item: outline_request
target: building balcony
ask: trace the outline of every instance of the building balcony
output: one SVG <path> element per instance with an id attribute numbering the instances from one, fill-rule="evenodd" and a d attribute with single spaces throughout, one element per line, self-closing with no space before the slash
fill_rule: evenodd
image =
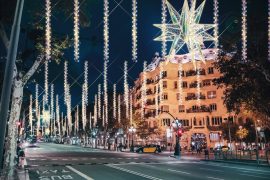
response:
<path id="1" fill-rule="evenodd" d="M 201 106 L 200 108 L 195 108 L 197 109 L 190 108 L 185 111 L 188 113 L 198 113 L 211 112 L 210 108 L 205 106 Z"/>
<path id="2" fill-rule="evenodd" d="M 197 100 L 198 98 L 199 97 L 194 94 L 186 97 L 185 98 L 186 101 L 193 100 Z M 204 100 L 206 99 L 206 96 L 201 94 L 199 98 L 199 99 Z"/>
<path id="3" fill-rule="evenodd" d="M 197 86 L 197 82 L 194 82 L 190 84 L 189 87 L 190 88 L 197 88 L 198 84 Z M 200 82 L 199 87 L 202 87 L 201 83 Z"/>
<path id="4" fill-rule="evenodd" d="M 196 76 L 197 75 L 197 71 L 193 70 L 188 70 L 190 71 L 186 71 L 186 77 L 192 76 Z M 200 69 L 198 73 L 200 75 L 206 75 L 206 73 L 205 69 Z"/>

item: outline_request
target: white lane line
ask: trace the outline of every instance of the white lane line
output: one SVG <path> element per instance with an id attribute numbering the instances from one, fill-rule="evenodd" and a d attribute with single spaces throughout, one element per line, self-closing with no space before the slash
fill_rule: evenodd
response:
<path id="1" fill-rule="evenodd" d="M 40 159 L 41 161 L 45 161 L 47 159 Z"/>
<path id="2" fill-rule="evenodd" d="M 28 159 L 31 161 L 35 161 L 37 159 Z"/>
<path id="3" fill-rule="evenodd" d="M 79 160 L 77 158 L 73 158 L 72 160 Z"/>
<path id="4" fill-rule="evenodd" d="M 198 168 L 200 169 L 210 171 L 220 172 L 224 172 L 225 171 L 212 169 L 206 168 Z"/>
<path id="5" fill-rule="evenodd" d="M 123 168 L 118 167 L 113 165 L 105 165 L 107 166 L 121 171 L 136 175 L 142 177 L 153 180 L 162 180 L 162 179 L 147 175 L 137 172 Z"/>
<path id="6" fill-rule="evenodd" d="M 80 176 L 86 179 L 87 180 L 94 180 L 94 179 L 81 172 L 70 166 L 66 166 L 66 167 Z"/>
<path id="7" fill-rule="evenodd" d="M 55 161 L 59 159 L 51 159 Z"/>
<path id="8" fill-rule="evenodd" d="M 62 159 L 63 161 L 67 161 L 69 159 Z"/>
<path id="9" fill-rule="evenodd" d="M 190 173 L 182 171 L 175 170 L 171 169 L 168 169 L 168 171 L 176 172 L 184 174 L 190 174 Z"/>
<path id="10" fill-rule="evenodd" d="M 253 177 L 265 179 L 269 179 L 269 176 L 268 178 L 266 177 L 258 176 L 254 175 L 242 174 L 240 172 L 240 175 L 244 176 L 248 176 Z"/>
<path id="11" fill-rule="evenodd" d="M 225 180 L 224 179 L 213 177 L 211 177 L 207 176 L 208 180 L 209 179 L 221 180 Z"/>

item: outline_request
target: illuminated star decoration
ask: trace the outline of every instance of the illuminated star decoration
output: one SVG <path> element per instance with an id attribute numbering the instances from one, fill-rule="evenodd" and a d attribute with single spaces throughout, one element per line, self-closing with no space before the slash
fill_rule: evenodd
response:
<path id="1" fill-rule="evenodd" d="M 216 26 L 213 24 L 199 24 L 205 3 L 205 1 L 202 2 L 196 10 L 196 0 L 192 0 L 191 7 L 189 7 L 187 0 L 185 0 L 183 6 L 181 14 L 176 11 L 168 1 L 166 2 L 169 13 L 171 17 L 172 24 L 165 24 L 166 28 L 164 33 L 163 33 L 158 37 L 154 39 L 157 41 L 164 41 L 165 38 L 168 43 L 168 41 L 173 42 L 170 49 L 169 56 L 174 57 L 174 55 L 180 51 L 186 43 L 186 45 L 188 50 L 191 55 L 191 58 L 195 68 L 196 67 L 195 56 L 197 53 L 200 57 L 196 59 L 200 60 L 204 62 L 204 57 L 202 51 L 203 46 L 205 41 L 213 41 L 216 39 L 212 35 L 207 32 Z M 162 30 L 164 25 L 160 24 L 153 24 Z"/>

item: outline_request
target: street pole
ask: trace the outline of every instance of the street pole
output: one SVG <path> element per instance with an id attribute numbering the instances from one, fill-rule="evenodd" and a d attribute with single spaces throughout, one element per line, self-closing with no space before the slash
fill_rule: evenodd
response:
<path id="1" fill-rule="evenodd" d="M 7 58 L 4 77 L 3 86 L 1 97 L 0 112 L 1 119 L 0 122 L 0 126 L 2 130 L 0 134 L 0 169 L 4 168 L 3 167 L 3 155 L 4 145 L 5 141 L 6 127 L 8 112 L 10 101 L 11 91 L 13 80 L 14 70 L 17 53 L 18 44 L 20 31 L 20 27 L 23 8 L 24 2 L 24 0 L 17 0 L 17 2 L 14 19 L 12 28 L 10 38 L 9 46 L 7 54 Z"/>

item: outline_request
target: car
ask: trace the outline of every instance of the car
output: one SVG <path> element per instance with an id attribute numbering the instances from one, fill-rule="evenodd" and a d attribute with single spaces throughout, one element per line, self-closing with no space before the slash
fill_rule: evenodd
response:
<path id="1" fill-rule="evenodd" d="M 140 147 L 135 151 L 138 153 L 160 153 L 161 151 L 161 149 L 159 145 L 145 145 L 147 146 Z"/>
<path id="2" fill-rule="evenodd" d="M 218 151 L 226 152 L 230 150 L 230 147 L 226 146 L 220 146 L 218 147 L 217 147 L 213 150 Z"/>

